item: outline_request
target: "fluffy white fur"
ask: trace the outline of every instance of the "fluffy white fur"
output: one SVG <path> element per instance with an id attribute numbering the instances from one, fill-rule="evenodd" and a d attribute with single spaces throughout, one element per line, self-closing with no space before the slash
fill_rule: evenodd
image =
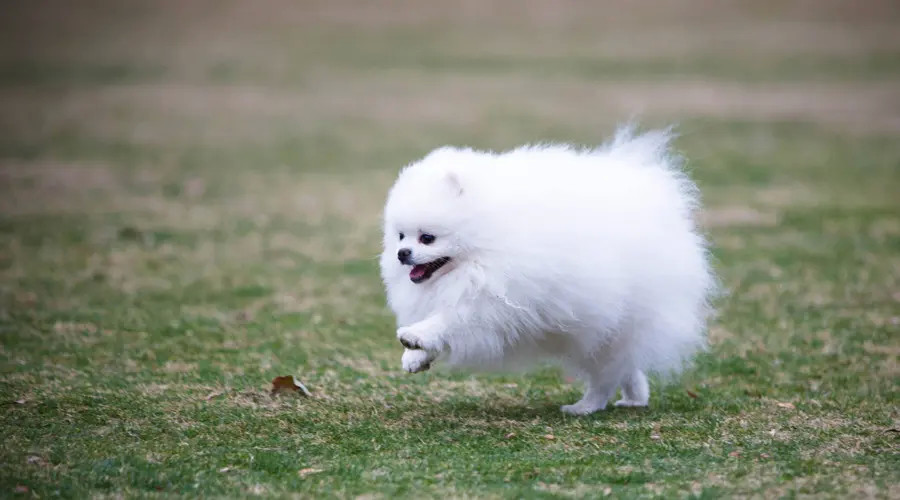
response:
<path id="1" fill-rule="evenodd" d="M 618 406 L 646 406 L 650 397 L 646 373 L 676 373 L 693 353 L 703 347 L 709 295 L 715 289 L 704 240 L 692 217 L 699 204 L 696 186 L 682 172 L 679 158 L 669 150 L 670 134 L 664 130 L 635 135 L 627 128 L 602 147 L 581 150 L 562 145 L 528 146 L 500 154 L 447 147 L 438 149 L 403 170 L 389 194 L 384 213 L 384 250 L 380 262 L 388 300 L 398 320 L 398 339 L 407 347 L 402 357 L 403 368 L 411 373 L 428 369 L 434 360 L 479 368 L 518 367 L 539 359 L 555 359 L 586 383 L 583 398 L 561 409 L 569 414 L 588 414 L 604 408 L 619 386 L 623 391 Z M 412 264 L 426 264 L 444 257 L 452 259 L 420 284 L 411 281 Z M 409 249 L 407 264 L 400 263 L 398 251 Z M 429 245 L 418 240 L 426 232 L 436 238 Z"/>

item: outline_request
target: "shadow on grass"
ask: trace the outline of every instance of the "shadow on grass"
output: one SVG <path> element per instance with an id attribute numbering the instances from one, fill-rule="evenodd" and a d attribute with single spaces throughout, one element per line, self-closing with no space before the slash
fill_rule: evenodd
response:
<path id="1" fill-rule="evenodd" d="M 491 421 L 523 424 L 542 425 L 569 424 L 575 422 L 601 422 L 611 424 L 640 421 L 651 421 L 670 414 L 683 416 L 704 411 L 698 406 L 685 408 L 668 405 L 661 407 L 637 408 L 619 408 L 610 403 L 605 410 L 584 416 L 572 416 L 561 412 L 561 405 L 572 403 L 574 399 L 562 397 L 558 399 L 535 400 L 520 402 L 483 399 L 450 400 L 424 404 L 415 408 L 408 407 L 397 408 L 401 413 L 410 412 L 417 413 L 420 419 L 435 422 Z"/>

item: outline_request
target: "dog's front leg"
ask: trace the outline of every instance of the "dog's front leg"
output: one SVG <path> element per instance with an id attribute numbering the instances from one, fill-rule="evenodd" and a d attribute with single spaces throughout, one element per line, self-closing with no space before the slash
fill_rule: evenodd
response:
<path id="1" fill-rule="evenodd" d="M 437 313 L 427 318 L 414 324 L 398 328 L 397 333 L 397 337 L 401 344 L 408 349 L 415 350 L 423 350 L 437 354 L 443 349 L 444 343 L 442 336 L 446 330 L 446 323 L 443 314 Z"/>
<path id="2" fill-rule="evenodd" d="M 421 321 L 408 326 L 400 327 L 397 331 L 397 338 L 406 349 L 402 358 L 402 363 L 404 370 L 413 373 L 429 369 L 432 361 L 443 351 L 445 344 L 442 336 L 446 330 L 446 323 L 444 317 L 440 312 Z"/>
<path id="3" fill-rule="evenodd" d="M 426 351 L 422 350 L 405 349 L 401 361 L 403 370 L 410 373 L 416 373 L 430 369 L 431 364 L 434 358 L 431 354 Z"/>

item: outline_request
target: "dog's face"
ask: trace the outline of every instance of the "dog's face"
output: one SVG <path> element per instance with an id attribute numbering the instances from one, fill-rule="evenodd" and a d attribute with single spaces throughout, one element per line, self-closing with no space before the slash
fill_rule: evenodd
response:
<path id="1" fill-rule="evenodd" d="M 448 166 L 446 161 L 463 152 L 453 150 L 439 150 L 403 172 L 391 191 L 385 210 L 384 239 L 384 253 L 381 260 L 384 275 L 388 280 L 409 279 L 412 283 L 419 284 L 435 281 L 451 271 L 466 260 L 463 229 L 466 210 L 464 195 L 457 173 Z"/>
<path id="2" fill-rule="evenodd" d="M 452 240 L 452 236 L 444 232 L 439 232 L 432 229 L 417 229 L 410 226 L 407 230 L 397 229 L 397 259 L 400 266 L 409 266 L 409 279 L 416 284 L 422 283 L 432 278 L 451 263 L 456 253 Z"/>

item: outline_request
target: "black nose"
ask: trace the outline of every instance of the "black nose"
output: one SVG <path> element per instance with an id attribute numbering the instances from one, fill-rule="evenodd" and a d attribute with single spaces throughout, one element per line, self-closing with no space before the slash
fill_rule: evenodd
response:
<path id="1" fill-rule="evenodd" d="M 401 263 L 406 263 L 406 262 L 410 257 L 412 252 L 411 250 L 407 248 L 403 248 L 398 251 L 398 259 L 399 259 Z"/>

